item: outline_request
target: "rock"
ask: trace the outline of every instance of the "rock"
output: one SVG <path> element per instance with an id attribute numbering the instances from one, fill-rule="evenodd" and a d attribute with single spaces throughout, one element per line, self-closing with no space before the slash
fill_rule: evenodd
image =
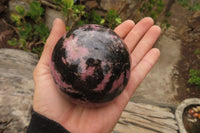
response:
<path id="1" fill-rule="evenodd" d="M 140 0 L 96 0 L 97 2 L 100 6 L 99 7 L 98 5 L 99 9 L 103 9 L 103 11 L 107 11 L 112 9 L 117 11 L 117 14 L 118 12 L 120 18 L 123 20 L 130 19 L 135 19 L 133 20 L 137 21 L 142 18 L 142 14 L 141 13 L 137 11 L 140 6 L 141 2 Z"/>
<path id="2" fill-rule="evenodd" d="M 45 19 L 46 17 L 45 22 L 49 29 L 51 29 L 53 25 L 53 21 L 57 18 L 59 18 L 63 20 L 64 22 L 65 18 L 64 15 L 61 11 L 57 11 L 53 9 L 49 8 L 46 8 L 45 17 Z"/>
<path id="3" fill-rule="evenodd" d="M 200 28 L 200 11 L 197 11 L 195 12 L 189 17 L 188 22 L 189 27 L 190 27 L 194 29 L 196 28 Z"/>
<path id="4" fill-rule="evenodd" d="M 117 11 L 118 11 L 126 4 L 126 0 L 101 0 L 100 5 L 103 9 L 109 11 L 107 10 L 113 9 Z"/>
<path id="5" fill-rule="evenodd" d="M 176 133 L 178 132 L 178 128 L 177 123 L 175 119 L 175 117 L 170 108 L 164 107 L 166 108 L 148 104 L 140 103 L 129 102 L 126 107 L 121 116 L 119 121 L 115 127 L 113 131 L 113 133 L 156 133 L 160 132 L 165 133 Z"/>
<path id="6" fill-rule="evenodd" d="M 200 98 L 188 98 L 190 99 L 186 99 L 179 104 L 176 110 L 175 114 L 178 124 L 180 132 L 181 133 L 187 133 L 187 131 L 184 125 L 183 118 L 184 111 L 188 106 L 193 105 L 200 105 Z"/>
<path id="7" fill-rule="evenodd" d="M 97 7 L 98 5 L 98 3 L 94 0 L 92 1 L 86 1 L 85 5 L 87 10 L 90 10 Z"/>
<path id="8" fill-rule="evenodd" d="M 28 2 L 27 2 L 23 0 L 10 0 L 8 6 L 9 4 L 9 9 L 10 13 L 12 13 L 16 12 L 16 8 L 15 10 L 16 5 L 21 6 L 23 6 L 27 12 L 30 8 L 29 9 L 29 5 Z M 30 0 L 28 1 L 32 1 L 34 0 Z"/>
<path id="9" fill-rule="evenodd" d="M 34 88 L 34 84 L 32 76 L 32 73 L 37 63 L 38 59 L 37 55 L 19 50 L 9 49 L 0 49 L 0 74 L 1 72 L 0 81 L 0 119 L 0 132 L 7 133 L 18 133 L 25 132 L 26 128 L 28 125 L 30 121 L 30 114 L 32 103 L 32 99 Z"/>
<path id="10" fill-rule="evenodd" d="M 99 9 L 96 9 L 95 12 L 99 15 L 105 17 L 106 13 L 107 12 Z"/>

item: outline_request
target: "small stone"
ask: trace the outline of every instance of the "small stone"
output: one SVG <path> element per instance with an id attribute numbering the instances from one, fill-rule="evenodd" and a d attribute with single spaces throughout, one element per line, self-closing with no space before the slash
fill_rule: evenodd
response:
<path id="1" fill-rule="evenodd" d="M 124 0 L 101 0 L 100 5 L 103 9 L 108 11 L 108 10 L 112 9 L 118 11 L 122 8 L 120 7 L 124 7 L 125 4 L 126 6 L 126 1 Z"/>
<path id="2" fill-rule="evenodd" d="M 16 11 L 15 7 L 18 5 L 19 6 L 23 6 L 24 7 L 26 11 L 30 10 L 28 2 L 27 2 L 23 0 L 10 0 L 9 3 L 9 9 L 11 13 L 12 13 Z M 30 0 L 32 1 L 34 0 Z"/>
<path id="3" fill-rule="evenodd" d="M 194 113 L 193 116 L 193 117 L 198 118 L 199 114 L 198 113 Z"/>
<path id="4" fill-rule="evenodd" d="M 195 107 L 197 108 L 198 112 L 200 112 L 200 106 Z"/>
<path id="5" fill-rule="evenodd" d="M 194 107 L 192 109 L 196 112 L 198 112 L 198 109 Z"/>
<path id="6" fill-rule="evenodd" d="M 85 5 L 88 10 L 92 9 L 98 6 L 98 4 L 95 0 L 93 1 L 87 1 L 85 4 Z"/>
<path id="7" fill-rule="evenodd" d="M 188 113 L 190 114 L 194 114 L 195 112 L 193 109 L 189 109 Z"/>
<path id="8" fill-rule="evenodd" d="M 62 12 L 58 11 L 55 10 L 50 8 L 46 8 L 45 17 L 47 18 L 45 20 L 47 21 L 45 22 L 49 29 L 51 29 L 53 25 L 53 21 L 57 18 L 59 18 L 63 20 L 63 22 L 65 18 L 63 13 L 62 15 Z"/>

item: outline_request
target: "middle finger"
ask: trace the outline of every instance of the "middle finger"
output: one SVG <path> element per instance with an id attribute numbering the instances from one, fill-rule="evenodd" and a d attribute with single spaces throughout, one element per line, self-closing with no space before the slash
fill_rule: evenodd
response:
<path id="1" fill-rule="evenodd" d="M 137 44 L 143 36 L 154 23 L 153 19 L 149 17 L 146 17 L 136 24 L 128 34 L 124 40 L 127 45 L 129 52 L 130 53 L 131 53 Z"/>

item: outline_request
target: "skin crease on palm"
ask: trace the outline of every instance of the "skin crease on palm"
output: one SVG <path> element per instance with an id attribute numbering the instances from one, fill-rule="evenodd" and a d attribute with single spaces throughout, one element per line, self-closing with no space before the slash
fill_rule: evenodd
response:
<path id="1" fill-rule="evenodd" d="M 157 26 L 155 26 L 153 20 L 148 17 L 144 18 L 136 24 L 131 20 L 127 20 L 118 26 L 114 30 L 124 41 L 127 46 L 129 53 L 131 57 L 131 71 L 130 78 L 128 84 L 123 92 L 116 98 L 108 104 L 104 106 L 96 108 L 90 108 L 77 105 L 73 104 L 67 100 L 61 93 L 55 84 L 50 71 L 50 65 L 51 55 L 54 47 L 62 35 L 66 32 L 64 23 L 59 19 L 55 19 L 51 33 L 47 40 L 41 57 L 33 73 L 34 81 L 35 85 L 35 89 L 33 101 L 33 109 L 40 114 L 48 118 L 57 122 L 69 131 L 75 133 L 110 133 L 116 124 L 123 110 L 127 104 L 136 89 L 157 61 L 160 55 L 160 51 L 156 48 L 152 48 L 154 44 L 157 40 L 161 33 L 161 29 Z"/>

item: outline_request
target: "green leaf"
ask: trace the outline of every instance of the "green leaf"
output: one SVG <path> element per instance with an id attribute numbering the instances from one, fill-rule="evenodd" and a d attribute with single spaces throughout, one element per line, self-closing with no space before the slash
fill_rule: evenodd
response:
<path id="1" fill-rule="evenodd" d="M 26 49 L 26 45 L 27 41 L 24 39 L 20 38 L 19 40 L 20 48 L 23 48 L 24 51 Z"/>
<path id="2" fill-rule="evenodd" d="M 32 31 L 32 27 L 30 23 L 25 23 L 23 26 L 19 27 L 18 28 L 21 40 L 22 39 L 26 39 L 24 40 L 28 39 L 28 38 L 30 35 Z"/>
<path id="3" fill-rule="evenodd" d="M 114 20 L 118 23 L 116 24 L 121 24 L 122 20 L 121 22 L 121 18 L 117 18 Z"/>
<path id="4" fill-rule="evenodd" d="M 77 26 L 81 26 L 85 24 L 86 23 L 82 20 L 80 20 L 77 22 Z"/>
<path id="5" fill-rule="evenodd" d="M 105 22 L 105 19 L 101 19 L 100 23 L 102 26 Z"/>
<path id="6" fill-rule="evenodd" d="M 157 7 L 156 11 L 159 15 L 163 10 L 163 7 Z"/>
<path id="7" fill-rule="evenodd" d="M 107 14 L 106 13 L 106 18 L 109 23 L 115 21 L 116 18 L 118 18 L 118 15 L 116 11 L 114 10 L 109 10 Z"/>
<path id="8" fill-rule="evenodd" d="M 9 45 L 14 46 L 15 46 L 19 43 L 18 42 L 16 38 L 12 38 L 12 39 L 7 41 Z"/>
<path id="9" fill-rule="evenodd" d="M 196 3 L 192 6 L 190 6 L 191 10 L 194 11 L 200 10 L 200 3 Z"/>
<path id="10" fill-rule="evenodd" d="M 61 0 L 52 0 L 57 3 L 61 3 L 63 1 Z"/>
<path id="11" fill-rule="evenodd" d="M 38 54 L 40 57 L 43 50 L 44 46 L 42 45 L 38 45 L 40 46 L 33 47 L 32 52 Z"/>
<path id="12" fill-rule="evenodd" d="M 117 11 L 113 10 L 109 10 L 106 14 L 105 19 L 108 23 L 110 29 L 111 27 L 112 29 L 118 25 L 120 22 L 121 24 L 121 21 L 118 14 L 117 15 Z"/>
<path id="13" fill-rule="evenodd" d="M 43 40 L 42 41 L 44 44 L 46 40 L 49 35 L 49 30 L 46 24 L 44 23 L 38 25 L 34 25 L 34 31 L 35 29 L 34 35 L 40 37 L 38 38 L 37 39 Z"/>
<path id="14" fill-rule="evenodd" d="M 200 88 L 200 70 L 198 70 L 190 69 L 189 73 L 190 79 L 188 81 L 189 83 L 195 85 L 199 88 Z"/>
<path id="15" fill-rule="evenodd" d="M 66 26 L 66 31 L 69 31 L 70 29 L 70 27 Z"/>
<path id="16" fill-rule="evenodd" d="M 169 17 L 173 14 L 171 12 L 167 12 L 165 15 L 167 17 Z"/>
<path id="17" fill-rule="evenodd" d="M 195 55 L 200 54 L 200 50 L 196 49 L 194 53 Z"/>
<path id="18" fill-rule="evenodd" d="M 19 15 L 24 16 L 25 14 L 25 10 L 23 6 L 16 5 L 18 6 L 14 7 L 16 8 L 16 10 Z"/>
<path id="19" fill-rule="evenodd" d="M 85 10 L 85 6 L 83 5 L 74 5 L 72 8 L 74 13 L 77 14 L 81 13 L 83 15 L 85 13 L 84 8 Z"/>
<path id="20" fill-rule="evenodd" d="M 152 11 L 150 15 L 155 21 L 158 17 L 158 13 L 157 13 L 154 11 Z"/>
<path id="21" fill-rule="evenodd" d="M 14 14 L 11 15 L 11 20 L 17 24 L 18 26 L 22 24 L 21 17 L 21 16 Z"/>
<path id="22" fill-rule="evenodd" d="M 74 4 L 74 1 L 72 0 L 62 0 L 62 2 L 66 8 L 72 8 Z"/>
<path id="23" fill-rule="evenodd" d="M 40 16 L 44 14 L 44 8 L 42 8 L 40 3 L 37 1 L 32 1 L 34 2 L 30 3 L 30 11 L 26 14 L 29 16 L 33 19 L 36 19 L 37 20 Z"/>

